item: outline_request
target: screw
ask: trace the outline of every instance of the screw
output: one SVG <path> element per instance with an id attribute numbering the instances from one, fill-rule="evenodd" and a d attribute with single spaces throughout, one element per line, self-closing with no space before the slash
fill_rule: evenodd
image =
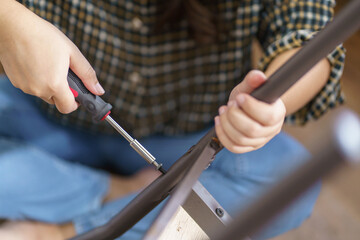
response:
<path id="1" fill-rule="evenodd" d="M 221 208 L 216 208 L 215 211 L 216 213 L 220 218 L 223 217 L 224 214 L 224 210 Z"/>

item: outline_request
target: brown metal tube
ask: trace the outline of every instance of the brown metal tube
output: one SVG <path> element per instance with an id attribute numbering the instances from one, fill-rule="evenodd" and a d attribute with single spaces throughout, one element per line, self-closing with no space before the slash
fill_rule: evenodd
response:
<path id="1" fill-rule="evenodd" d="M 271 103 L 275 101 L 314 66 L 322 59 L 340 44 L 360 28 L 360 0 L 352 0 L 332 21 L 312 39 L 304 45 L 300 51 L 299 51 L 274 73 L 269 78 L 263 85 L 254 91 L 251 95 L 258 99 L 268 103 Z"/>
<path id="2" fill-rule="evenodd" d="M 360 27 L 360 0 L 353 0 L 335 19 L 332 23 L 330 23 L 285 64 L 280 68 L 270 77 L 266 83 L 254 91 L 252 95 L 258 99 L 269 103 L 275 101 L 313 66 L 339 44 L 346 39 Z M 195 153 L 185 153 L 172 167 L 172 171 L 167 173 L 151 184 L 144 190 L 118 214 L 105 225 L 73 238 L 71 240 L 103 240 L 112 239 L 121 235 L 130 228 L 163 200 L 167 196 L 169 192 L 180 180 L 188 169 L 197 159 L 200 153 L 206 145 L 215 135 L 215 130 L 212 128 L 194 148 Z"/>
<path id="3" fill-rule="evenodd" d="M 218 234 L 214 239 L 217 240 L 227 239 L 242 240 L 249 236 L 253 236 L 262 229 L 275 217 L 279 214 L 300 195 L 323 177 L 327 175 L 340 166 L 347 162 L 360 162 L 360 124 L 359 117 L 347 110 L 343 110 L 339 115 L 337 119 L 333 124 L 332 128 L 325 132 L 324 136 L 318 136 L 317 143 L 320 144 L 313 158 L 302 165 L 283 178 L 268 191 L 258 198 L 259 199 L 248 206 L 245 211 L 239 213 L 230 226 Z"/>

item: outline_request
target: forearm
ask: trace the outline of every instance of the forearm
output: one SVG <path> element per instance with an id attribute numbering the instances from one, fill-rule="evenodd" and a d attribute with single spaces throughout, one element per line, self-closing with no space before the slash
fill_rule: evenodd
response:
<path id="1" fill-rule="evenodd" d="M 27 9 L 22 5 L 14 0 L 0 0 L 0 55 L 3 50 L 7 50 L 3 48 L 7 48 L 7 44 L 12 42 L 12 37 L 13 37 L 12 33 L 15 31 L 19 31 L 20 32 L 24 30 L 25 29 L 19 29 L 13 26 L 16 26 L 16 22 L 20 21 L 28 15 L 27 13 L 26 15 Z"/>
<path id="2" fill-rule="evenodd" d="M 281 98 L 286 108 L 286 114 L 288 115 L 294 113 L 302 107 L 317 95 L 319 91 L 323 88 L 329 78 L 330 72 L 330 62 L 325 58 L 316 65 L 305 75 L 293 86 L 289 90 L 283 94 Z M 274 72 L 292 56 L 300 49 L 294 49 L 285 52 L 281 54 L 272 61 L 265 72 L 266 76 L 270 76 Z"/>
<path id="3" fill-rule="evenodd" d="M 0 11 L 0 33 L 3 33 L 3 30 L 6 29 L 7 26 L 9 21 L 11 21 L 11 19 L 9 19 L 16 8 L 22 5 L 17 2 L 18 1 L 12 0 L 0 0 L 0 6 L 1 4 Z M 1 39 L 2 38 L 7 36 L 0 35 Z"/>

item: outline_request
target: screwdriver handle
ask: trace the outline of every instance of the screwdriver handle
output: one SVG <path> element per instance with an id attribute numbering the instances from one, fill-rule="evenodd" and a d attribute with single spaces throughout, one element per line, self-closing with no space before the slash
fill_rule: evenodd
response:
<path id="1" fill-rule="evenodd" d="M 112 108 L 111 104 L 107 103 L 100 97 L 90 92 L 85 86 L 77 75 L 70 69 L 69 70 L 67 78 L 69 86 L 71 90 L 74 95 L 76 101 L 82 105 L 87 111 L 91 113 L 94 121 L 97 122 L 104 120 L 110 113 L 110 111 Z"/>

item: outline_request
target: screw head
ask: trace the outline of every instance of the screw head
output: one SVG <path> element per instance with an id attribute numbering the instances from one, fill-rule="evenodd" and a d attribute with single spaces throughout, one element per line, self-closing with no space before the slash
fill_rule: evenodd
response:
<path id="1" fill-rule="evenodd" d="M 215 210 L 216 214 L 220 217 L 223 217 L 224 213 L 224 210 L 221 208 L 216 208 Z"/>

